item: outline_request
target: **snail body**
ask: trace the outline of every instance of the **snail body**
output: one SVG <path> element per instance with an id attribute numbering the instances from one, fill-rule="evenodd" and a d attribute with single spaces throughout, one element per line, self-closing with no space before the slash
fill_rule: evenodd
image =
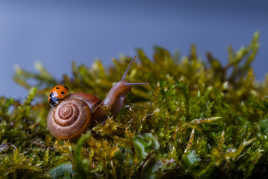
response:
<path id="1" fill-rule="evenodd" d="M 130 83 L 125 81 L 125 78 L 129 70 L 132 60 L 125 72 L 121 80 L 112 87 L 103 101 L 93 95 L 81 92 L 69 94 L 56 105 L 50 109 L 47 119 L 47 125 L 48 129 L 52 135 L 59 139 L 72 139 L 80 136 L 93 122 L 102 121 L 106 119 L 109 113 L 113 116 L 117 115 L 124 105 L 125 98 L 130 91 L 132 86 L 139 85 L 143 85 L 146 83 Z"/>

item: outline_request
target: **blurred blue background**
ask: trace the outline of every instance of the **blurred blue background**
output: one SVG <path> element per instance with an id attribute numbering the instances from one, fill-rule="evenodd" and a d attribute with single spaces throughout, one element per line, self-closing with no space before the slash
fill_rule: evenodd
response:
<path id="1" fill-rule="evenodd" d="M 232 44 L 235 50 L 249 43 L 255 30 L 261 33 L 261 48 L 254 66 L 258 80 L 263 80 L 268 66 L 268 31 L 268 2 L 264 0 L 255 1 L 239 0 L 234 1 L 230 0 L 219 1 L 207 0 L 200 1 L 188 0 L 175 1 L 167 0 L 155 0 L 149 1 L 141 0 L 131 1 L 121 0 L 113 1 L 59 0 L 48 0 L 44 1 L 34 0 L 25 1 L 21 0 L 1 0 L 0 5 L 0 78 L 1 82 L 0 95 L 4 95 L 23 99 L 28 92 L 13 82 L 12 77 L 14 73 L 14 65 L 17 64 L 25 69 L 35 71 L 34 62 L 39 61 L 54 75 L 58 78 L 64 73 L 71 74 L 71 63 L 74 59 L 78 64 L 86 63 L 89 67 L 96 58 L 101 59 L 105 65 L 111 64 L 112 57 L 118 57 L 122 54 L 129 55 L 135 55 L 135 48 L 143 48 L 150 57 L 152 53 L 152 47 L 159 44 L 172 52 L 179 50 L 182 56 L 187 55 L 191 44 L 196 43 L 199 54 L 204 60 L 206 51 L 211 51 L 215 57 L 221 59 L 223 63 L 227 63 L 227 47 Z"/>

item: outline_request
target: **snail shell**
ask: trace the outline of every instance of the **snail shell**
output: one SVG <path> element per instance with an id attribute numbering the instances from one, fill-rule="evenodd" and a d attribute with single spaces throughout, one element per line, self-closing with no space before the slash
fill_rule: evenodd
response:
<path id="1" fill-rule="evenodd" d="M 98 98 L 94 96 L 89 94 L 80 93 L 76 93 L 70 95 L 58 105 L 50 110 L 47 120 L 48 129 L 56 138 L 61 139 L 71 139 L 77 137 L 86 130 L 92 121 L 95 107 L 101 102 Z"/>

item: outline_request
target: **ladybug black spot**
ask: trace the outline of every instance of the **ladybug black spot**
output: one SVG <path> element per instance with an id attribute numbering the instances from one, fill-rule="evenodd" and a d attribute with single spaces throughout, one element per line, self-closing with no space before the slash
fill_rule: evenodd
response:
<path id="1" fill-rule="evenodd" d="M 64 94 L 63 90 L 61 93 L 62 94 Z"/>
<path id="2" fill-rule="evenodd" d="M 58 87 L 56 87 L 56 89 L 61 89 Z"/>

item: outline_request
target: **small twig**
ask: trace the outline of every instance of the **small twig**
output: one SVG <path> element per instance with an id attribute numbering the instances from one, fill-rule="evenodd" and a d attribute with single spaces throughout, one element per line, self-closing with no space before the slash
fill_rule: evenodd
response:
<path id="1" fill-rule="evenodd" d="M 209 118 L 205 118 L 195 119 L 190 122 L 194 124 L 209 123 L 215 121 L 222 118 L 223 117 L 211 117 Z"/>
<path id="2" fill-rule="evenodd" d="M 191 134 L 188 142 L 186 147 L 184 151 L 184 153 L 187 153 L 189 151 L 193 144 L 195 131 L 195 128 L 193 128 L 191 132 Z"/>

